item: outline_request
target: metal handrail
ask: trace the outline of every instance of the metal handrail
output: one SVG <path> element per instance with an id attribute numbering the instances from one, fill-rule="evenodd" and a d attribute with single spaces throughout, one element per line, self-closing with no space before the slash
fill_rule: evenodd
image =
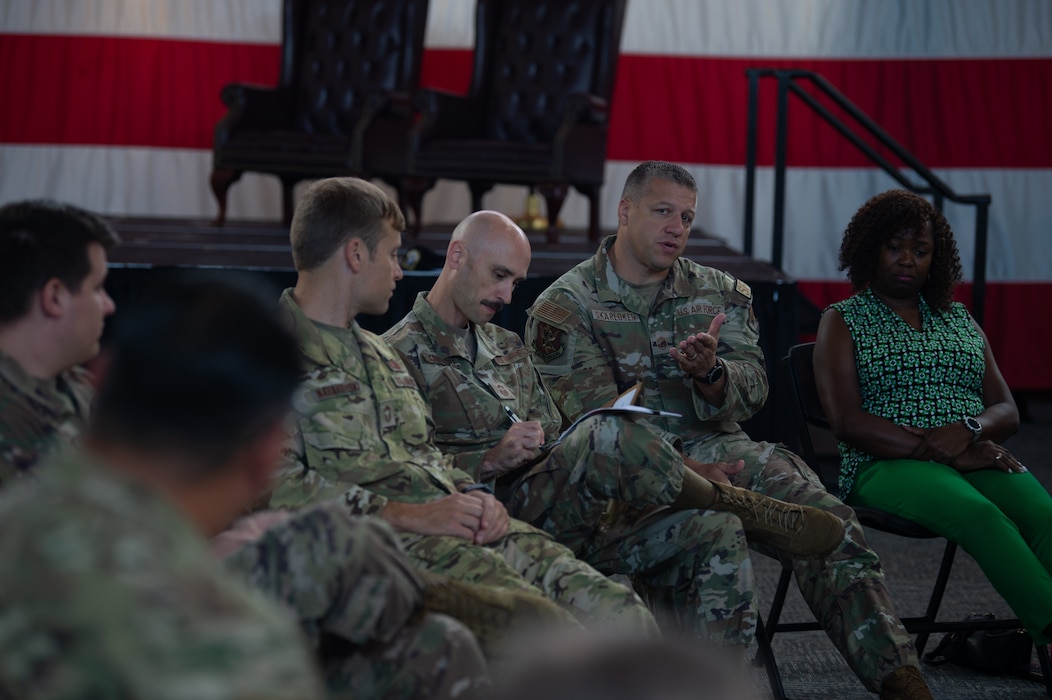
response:
<path id="1" fill-rule="evenodd" d="M 788 95 L 795 95 L 867 157 L 906 189 L 933 198 L 935 207 L 941 211 L 945 200 L 976 206 L 975 251 L 973 266 L 972 315 L 981 326 L 984 318 L 988 232 L 988 215 L 991 198 L 989 194 L 962 195 L 957 193 L 821 75 L 811 71 L 795 69 L 747 69 L 748 95 L 745 209 L 743 240 L 744 254 L 752 256 L 754 244 L 755 181 L 760 78 L 774 77 L 778 80 L 773 220 L 772 227 L 772 266 L 781 269 L 784 245 L 784 229 L 786 153 L 788 138 Z M 911 169 L 923 182 L 916 182 L 894 166 L 852 128 L 796 83 L 805 80 L 810 82 L 852 118 L 858 127 L 867 132 Z"/>

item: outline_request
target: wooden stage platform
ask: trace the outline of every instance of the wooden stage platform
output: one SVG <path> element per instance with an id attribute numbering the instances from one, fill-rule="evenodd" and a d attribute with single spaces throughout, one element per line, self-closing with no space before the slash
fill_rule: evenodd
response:
<path id="1" fill-rule="evenodd" d="M 110 268 L 107 287 L 119 307 L 132 302 L 154 283 L 181 270 L 208 270 L 247 274 L 264 279 L 276 292 L 295 283 L 287 228 L 277 224 L 232 221 L 223 227 L 214 227 L 210 221 L 182 219 L 109 218 L 123 242 L 109 254 Z M 778 397 L 746 426 L 755 439 L 786 439 L 784 421 L 775 421 L 773 415 L 785 416 L 778 361 L 798 338 L 799 299 L 794 280 L 765 262 L 755 260 L 730 249 L 721 239 L 694 231 L 685 254 L 696 262 L 727 271 L 746 282 L 753 288 L 755 309 L 761 326 L 761 343 L 767 358 L 773 396 Z M 525 311 L 553 280 L 594 253 L 599 243 L 588 240 L 584 230 L 568 230 L 561 233 L 559 243 L 549 244 L 544 232 L 529 232 L 533 253 L 528 279 L 518 288 L 515 298 L 494 321 L 521 334 L 526 320 Z M 430 289 L 439 270 L 435 269 L 409 271 L 399 284 L 388 313 L 381 317 L 362 317 L 358 322 L 369 329 L 381 333 L 408 312 L 418 292 Z M 427 226 L 416 241 L 407 241 L 407 245 L 425 250 L 424 261 L 440 267 L 453 225 Z"/>

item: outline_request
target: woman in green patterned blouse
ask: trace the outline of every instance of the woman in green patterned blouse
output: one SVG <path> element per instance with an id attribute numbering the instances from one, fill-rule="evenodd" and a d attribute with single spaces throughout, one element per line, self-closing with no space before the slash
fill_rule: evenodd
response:
<path id="1" fill-rule="evenodd" d="M 873 197 L 858 210 L 846 230 L 840 250 L 840 267 L 847 270 L 855 295 L 832 306 L 821 317 L 813 362 L 821 400 L 841 447 L 840 495 L 849 504 L 875 507 L 911 519 L 958 543 L 975 558 L 987 576 L 1038 643 L 1052 643 L 1052 497 L 1001 442 L 1019 430 L 1019 413 L 983 333 L 962 304 L 952 302 L 954 287 L 962 275 L 958 252 L 947 220 L 928 201 L 908 191 L 894 190 Z"/>

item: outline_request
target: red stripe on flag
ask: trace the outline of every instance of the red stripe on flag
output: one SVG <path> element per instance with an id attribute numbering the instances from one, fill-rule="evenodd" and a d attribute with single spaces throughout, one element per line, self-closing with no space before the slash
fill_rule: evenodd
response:
<path id="1" fill-rule="evenodd" d="M 660 158 L 690 163 L 740 165 L 744 163 L 748 67 L 802 68 L 818 71 L 930 167 L 995 168 L 1052 168 L 1052 94 L 1042 87 L 1052 83 L 1052 59 L 898 60 L 783 60 L 637 55 L 621 56 L 612 111 L 609 159 L 632 161 Z M 228 82 L 276 83 L 280 51 L 278 46 L 84 36 L 0 35 L 0 65 L 14 67 L 0 74 L 0 142 L 211 148 L 213 127 L 225 111 L 217 96 Z M 870 164 L 828 126 L 794 99 L 790 101 L 788 163 L 800 167 L 865 167 Z M 470 49 L 430 49 L 425 52 L 421 83 L 461 93 L 469 87 L 472 56 Z M 764 81 L 757 160 L 761 166 L 774 163 L 774 82 Z"/>
<path id="2" fill-rule="evenodd" d="M 214 126 L 226 111 L 218 96 L 223 85 L 235 81 L 274 85 L 278 80 L 280 52 L 278 46 L 83 36 L 0 35 L 0 64 L 9 67 L 0 73 L 0 132 L 0 142 L 210 148 Z"/>

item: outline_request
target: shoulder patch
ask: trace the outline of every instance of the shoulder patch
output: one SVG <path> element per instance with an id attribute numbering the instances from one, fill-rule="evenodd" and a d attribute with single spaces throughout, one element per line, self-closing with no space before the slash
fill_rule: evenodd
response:
<path id="1" fill-rule="evenodd" d="M 548 364 L 562 356 L 566 349 L 565 332 L 545 322 L 539 322 L 536 328 L 534 345 L 533 350 L 535 358 L 542 364 Z"/>
<path id="2" fill-rule="evenodd" d="M 544 300 L 532 309 L 533 316 L 539 320 L 557 326 L 562 325 L 573 312 L 549 300 Z"/>
<path id="3" fill-rule="evenodd" d="M 737 306 L 751 306 L 752 300 L 752 291 L 748 284 L 727 274 L 727 285 L 726 299 L 728 303 Z"/>

